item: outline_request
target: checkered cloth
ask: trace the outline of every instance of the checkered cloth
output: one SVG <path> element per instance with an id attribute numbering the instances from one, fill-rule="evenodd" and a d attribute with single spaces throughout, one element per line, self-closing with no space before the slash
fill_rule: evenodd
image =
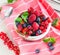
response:
<path id="1" fill-rule="evenodd" d="M 41 10 L 45 15 L 50 17 L 50 19 L 51 17 L 53 21 L 54 18 L 60 18 L 56 11 L 54 11 L 54 9 L 48 4 L 46 0 L 18 0 L 17 2 L 12 5 L 11 4 L 8 6 L 12 6 L 14 9 L 12 15 L 10 17 L 5 19 L 5 22 L 6 26 L 10 33 L 13 39 L 18 46 L 19 46 L 20 50 L 20 55 L 53 55 L 57 53 L 58 52 L 60 52 L 60 34 L 58 34 L 58 31 L 60 33 L 60 31 L 57 30 L 52 27 L 51 28 L 49 32 L 46 36 L 54 36 L 52 37 L 56 38 L 56 43 L 54 45 L 55 49 L 53 51 L 49 51 L 49 49 L 47 45 L 48 44 L 46 44 L 41 40 L 34 42 L 29 42 L 24 40 L 16 33 L 15 26 L 14 22 L 15 18 L 19 16 L 19 14 L 22 14 L 20 13 L 26 10 L 30 7 L 33 7 L 34 9 Z M 39 49 L 40 51 L 41 52 L 37 54 L 36 51 L 36 49 Z M 7 7 L 5 6 L 2 7 L 5 8 Z M 1 10 L 3 11 L 5 9 Z"/>

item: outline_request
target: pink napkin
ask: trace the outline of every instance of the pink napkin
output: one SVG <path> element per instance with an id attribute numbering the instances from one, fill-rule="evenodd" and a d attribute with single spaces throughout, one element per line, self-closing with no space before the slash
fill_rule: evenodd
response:
<path id="1" fill-rule="evenodd" d="M 29 42 L 24 40 L 18 35 L 16 31 L 14 22 L 15 18 L 19 16 L 20 13 L 26 10 L 30 7 L 33 7 L 35 9 L 43 11 L 44 14 L 52 18 L 52 20 L 55 18 L 59 18 L 59 16 L 56 11 L 55 12 L 47 2 L 46 0 L 20 0 L 22 1 L 18 0 L 18 2 L 12 5 L 9 5 L 14 7 L 14 9 L 12 15 L 8 18 L 5 19 L 6 26 L 10 33 L 13 39 L 18 46 L 19 46 L 20 50 L 20 55 L 53 55 L 58 52 L 60 52 L 60 37 L 59 39 L 60 35 L 57 35 L 52 29 L 52 27 L 49 32 L 46 36 L 54 36 L 52 37 L 56 38 L 57 41 L 56 42 L 54 46 L 56 48 L 52 51 L 49 51 L 49 49 L 47 45 L 41 40 L 34 42 Z M 36 54 L 38 53 L 35 52 L 37 48 L 38 49 L 40 50 L 40 53 Z M 2 12 L 4 10 L 3 8 Z M 6 9 L 6 6 L 5 7 Z M 41 9 L 42 9 L 43 10 L 41 10 Z"/>

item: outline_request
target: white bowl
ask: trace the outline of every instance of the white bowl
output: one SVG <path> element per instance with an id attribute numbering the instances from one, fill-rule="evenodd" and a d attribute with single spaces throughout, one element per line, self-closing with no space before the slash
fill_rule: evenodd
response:
<path id="1" fill-rule="evenodd" d="M 31 41 L 36 41 L 41 39 L 45 37 L 46 35 L 46 33 L 47 35 L 49 31 L 51 26 L 51 23 L 49 23 L 47 29 L 45 30 L 47 31 L 42 34 L 38 36 L 30 36 L 26 37 L 26 36 L 21 34 L 16 31 L 20 37 L 21 37 L 26 40 Z M 17 27 L 15 25 L 16 28 L 14 29 L 17 29 Z"/>

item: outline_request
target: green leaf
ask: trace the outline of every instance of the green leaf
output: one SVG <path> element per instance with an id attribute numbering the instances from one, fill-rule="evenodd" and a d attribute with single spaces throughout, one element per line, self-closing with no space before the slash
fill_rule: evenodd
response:
<path id="1" fill-rule="evenodd" d="M 55 43 L 56 42 L 55 38 L 51 37 L 48 38 L 43 39 L 43 41 L 47 43 L 50 42 Z"/>
<path id="2" fill-rule="evenodd" d="M 17 17 L 19 18 L 16 18 L 15 22 L 20 22 L 21 23 L 22 22 L 22 18 L 21 17 Z"/>
<path id="3" fill-rule="evenodd" d="M 49 38 L 46 38 L 42 40 L 45 42 L 49 42 Z"/>
<path id="4" fill-rule="evenodd" d="M 55 26 L 57 24 L 58 20 L 59 19 L 55 19 L 52 23 L 52 26 Z"/>
<path id="5" fill-rule="evenodd" d="M 55 38 L 51 37 L 50 38 L 49 42 L 55 43 L 56 42 Z"/>
<path id="6" fill-rule="evenodd" d="M 27 19 L 29 15 L 28 11 L 27 11 L 23 13 L 22 14 L 21 16 L 24 21 L 27 22 Z"/>
<path id="7" fill-rule="evenodd" d="M 7 0 L 8 3 L 11 3 L 15 0 Z"/>

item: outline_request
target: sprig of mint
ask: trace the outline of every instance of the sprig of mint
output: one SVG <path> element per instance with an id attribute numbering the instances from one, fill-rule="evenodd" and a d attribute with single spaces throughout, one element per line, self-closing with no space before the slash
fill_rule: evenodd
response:
<path id="1" fill-rule="evenodd" d="M 8 3 L 11 3 L 15 0 L 7 0 Z"/>
<path id="2" fill-rule="evenodd" d="M 55 38 L 51 37 L 50 38 L 46 38 L 42 40 L 47 43 L 49 42 L 54 43 L 56 42 Z"/>
<path id="3" fill-rule="evenodd" d="M 58 20 L 57 18 L 52 22 L 52 26 L 55 26 L 57 24 Z"/>
<path id="4" fill-rule="evenodd" d="M 22 14 L 21 16 L 24 21 L 27 22 L 27 19 L 29 15 L 28 11 L 27 11 L 23 13 Z"/>
<path id="5" fill-rule="evenodd" d="M 21 17 L 17 17 L 19 18 L 16 18 L 15 22 L 20 22 L 21 23 L 22 22 L 22 18 Z"/>

